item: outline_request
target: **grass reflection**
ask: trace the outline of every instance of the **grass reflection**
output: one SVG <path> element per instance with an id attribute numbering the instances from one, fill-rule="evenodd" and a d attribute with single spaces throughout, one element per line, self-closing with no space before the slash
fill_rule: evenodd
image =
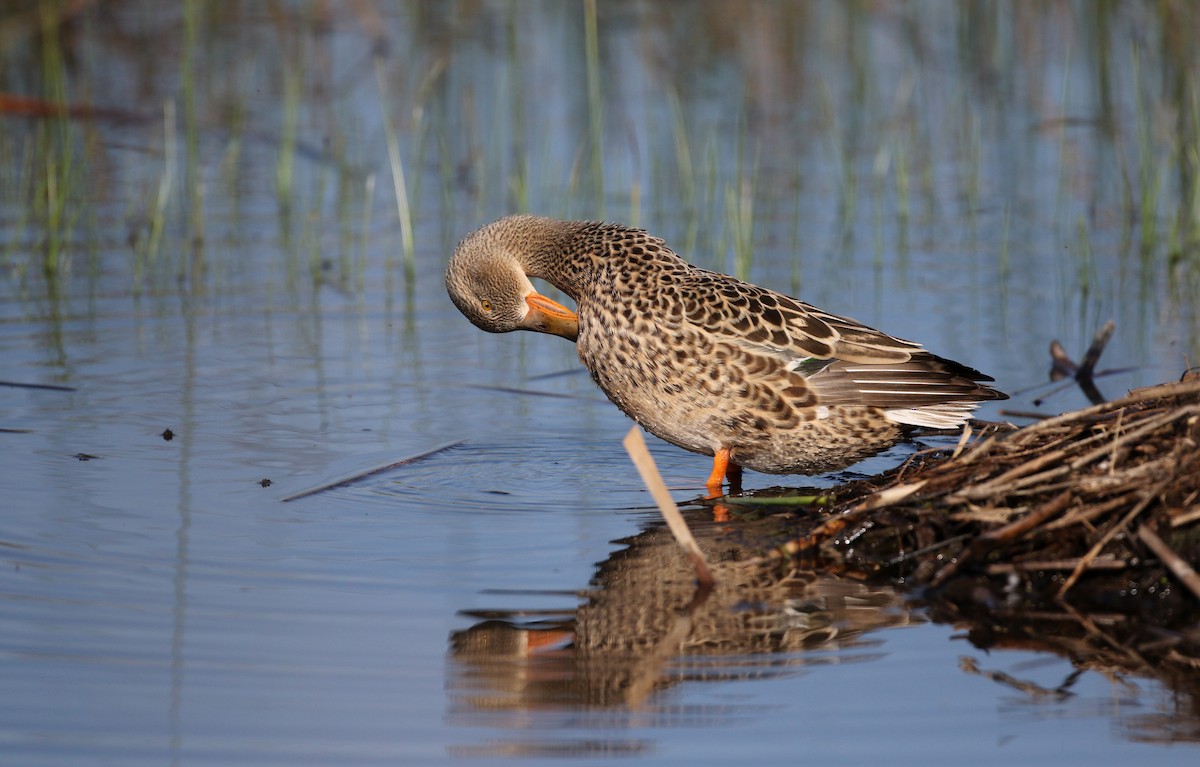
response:
<path id="1" fill-rule="evenodd" d="M 125 270 L 130 289 L 170 290 L 178 281 L 218 293 L 247 260 L 292 282 L 324 283 L 332 256 L 343 289 L 370 285 L 364 270 L 398 259 L 408 283 L 435 272 L 460 233 L 503 213 L 525 209 L 558 216 L 627 218 L 658 230 L 696 261 L 754 279 L 775 278 L 817 301 L 856 290 L 865 251 L 880 313 L 890 284 L 915 271 L 963 261 L 1002 266 L 978 272 L 999 304 L 1015 284 L 1060 274 L 1060 303 L 1076 307 L 1039 322 L 1102 314 L 1165 292 L 1193 337 L 1198 323 L 1185 297 L 1200 273 L 1200 118 L 1195 45 L 1200 13 L 1189 3 L 983 6 L 932 1 L 903 4 L 752 3 L 736 7 L 710 0 L 679 7 L 625 2 L 348 6 L 299 1 L 265 10 L 245 5 L 68 4 L 43 0 L 0 16 L 1 114 L 6 123 L 2 240 L 7 279 L 23 292 L 31 279 L 51 285 L 89 248 L 111 269 Z M 263 218 L 274 215 L 280 227 L 262 249 Z M 829 255 L 838 269 L 800 267 Z M 374 193 L 385 172 L 393 181 L 389 196 Z"/>

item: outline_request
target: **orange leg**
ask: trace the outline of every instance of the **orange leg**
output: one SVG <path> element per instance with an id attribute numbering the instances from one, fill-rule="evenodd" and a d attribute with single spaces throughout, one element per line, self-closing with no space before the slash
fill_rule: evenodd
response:
<path id="1" fill-rule="evenodd" d="M 740 486 L 742 470 L 736 463 L 732 462 L 729 448 L 722 448 L 714 454 L 713 469 L 705 485 L 710 498 L 722 496 L 722 483 L 728 476 L 731 492 L 740 492 Z M 713 508 L 714 521 L 720 523 L 729 521 L 730 514 L 728 506 L 718 502 Z"/>
<path id="2" fill-rule="evenodd" d="M 723 481 L 728 477 L 731 490 L 735 491 L 740 490 L 742 471 L 741 467 L 732 461 L 729 448 L 721 448 L 715 453 L 712 471 L 706 483 L 706 487 L 711 496 L 720 495 Z"/>

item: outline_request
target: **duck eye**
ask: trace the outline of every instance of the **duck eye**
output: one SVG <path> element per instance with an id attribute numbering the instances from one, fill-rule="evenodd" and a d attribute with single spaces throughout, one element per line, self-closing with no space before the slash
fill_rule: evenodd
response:
<path id="1" fill-rule="evenodd" d="M 492 305 L 491 300 L 483 299 L 481 303 L 481 307 L 484 312 L 491 313 L 492 309 Z"/>

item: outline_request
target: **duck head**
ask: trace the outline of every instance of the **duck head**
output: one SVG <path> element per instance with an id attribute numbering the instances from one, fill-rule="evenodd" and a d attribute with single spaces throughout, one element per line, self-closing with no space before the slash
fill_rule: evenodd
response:
<path id="1" fill-rule="evenodd" d="M 512 216 L 486 226 L 463 239 L 450 260 L 445 275 L 446 288 L 453 303 L 477 328 L 494 333 L 528 330 L 558 335 L 575 342 L 578 334 L 578 322 L 576 313 L 537 292 L 529 279 L 526 265 L 538 243 L 524 240 L 519 234 L 530 227 L 521 225 L 540 221 L 534 217 Z"/>

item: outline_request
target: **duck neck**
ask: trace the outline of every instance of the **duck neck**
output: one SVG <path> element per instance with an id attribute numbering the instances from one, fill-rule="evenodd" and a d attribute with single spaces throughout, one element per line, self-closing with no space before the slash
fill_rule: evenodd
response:
<path id="1" fill-rule="evenodd" d="M 528 277 L 546 280 L 578 302 L 601 257 L 601 225 L 594 222 L 561 220 L 531 217 L 524 247 L 519 250 L 523 257 L 521 265 Z"/>

